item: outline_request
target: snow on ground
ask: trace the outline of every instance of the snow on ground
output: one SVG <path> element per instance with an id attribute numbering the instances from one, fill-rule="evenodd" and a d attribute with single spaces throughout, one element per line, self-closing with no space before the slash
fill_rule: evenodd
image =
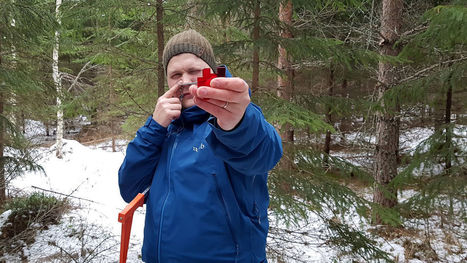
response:
<path id="1" fill-rule="evenodd" d="M 54 146 L 38 148 L 37 152 L 41 157 L 39 163 L 47 173 L 28 173 L 12 181 L 10 187 L 26 192 L 40 191 L 44 189 L 71 196 L 67 198 L 78 208 L 72 210 L 63 217 L 61 223 L 39 233 L 35 243 L 25 248 L 24 252 L 30 262 L 59 262 L 59 258 L 70 258 L 69 262 L 118 262 L 121 225 L 117 220 L 117 215 L 126 205 L 119 195 L 117 173 L 124 156 L 124 147 L 119 147 L 119 152 L 111 152 L 110 141 L 91 146 L 84 146 L 74 140 L 64 140 L 64 159 L 56 159 Z M 268 250 L 277 250 L 296 257 L 296 260 L 289 260 L 285 262 L 333 262 L 331 258 L 338 256 L 336 251 L 325 244 L 322 238 L 326 231 L 322 219 L 310 212 L 308 222 L 300 222 L 294 226 L 286 226 L 281 222 L 276 220 L 274 215 L 270 214 L 271 227 Z M 465 237 L 452 237 L 449 245 L 446 241 L 446 232 L 436 223 L 441 221 L 435 216 L 428 221 L 430 226 L 430 240 L 431 246 L 441 258 L 440 262 L 463 262 L 467 257 L 467 251 L 459 251 L 459 247 L 465 246 Z M 141 262 L 140 258 L 143 233 L 145 208 L 139 208 L 134 216 L 128 262 Z M 420 239 L 409 240 L 405 237 L 390 239 L 377 238 L 378 244 L 384 251 L 388 252 L 400 262 L 425 262 L 419 259 L 405 260 L 407 242 L 418 243 Z M 430 135 L 430 130 L 416 130 L 403 137 L 402 144 L 409 149 Z M 340 218 L 360 229 L 370 230 L 367 222 L 363 221 L 354 213 L 350 213 Z M 406 221 L 405 227 L 423 230 L 426 226 L 417 221 Z M 415 194 L 412 189 L 400 193 L 401 201 Z M 466 225 L 461 223 L 453 232 L 467 233 Z M 8 262 L 17 262 L 21 260 L 13 255 L 7 255 L 3 258 Z M 0 227 L 8 214 L 8 210 L 0 218 Z M 352 262 L 352 260 L 344 256 L 341 261 Z M 125 145 L 126 141 L 117 141 L 118 146 Z M 284 240 L 280 241 L 281 235 L 286 234 Z M 272 258 L 270 262 L 277 262 Z M 275 235 L 278 239 L 273 239 Z"/>
<path id="2" fill-rule="evenodd" d="M 118 259 L 119 249 L 119 240 L 121 225 L 117 220 L 118 213 L 127 205 L 119 195 L 117 172 L 124 157 L 124 152 L 110 152 L 99 149 L 92 149 L 84 146 L 73 140 L 64 140 L 64 159 L 55 158 L 55 146 L 48 148 L 39 148 L 42 157 L 39 163 L 44 169 L 47 174 L 37 173 L 27 174 L 12 181 L 10 186 L 26 192 L 40 191 L 44 189 L 70 196 L 69 200 L 81 208 L 65 216 L 61 225 L 51 227 L 49 230 L 44 231 L 36 238 L 36 242 L 24 253 L 30 255 L 30 261 L 39 260 L 39 257 L 50 256 L 44 254 L 54 253 L 60 247 L 67 247 L 68 251 L 80 252 L 83 245 L 79 237 L 72 233 L 77 232 L 89 231 L 98 237 L 90 240 L 87 248 L 91 249 L 98 243 L 113 244 L 112 248 L 105 252 L 106 260 L 101 259 L 92 262 L 114 262 Z M 133 219 L 131 243 L 133 244 L 129 253 L 129 262 L 137 262 L 141 247 L 144 222 L 144 208 L 139 208 Z M 81 231 L 78 226 L 86 223 L 91 229 L 87 229 L 83 225 Z M 60 241 L 59 245 L 53 243 Z M 73 245 L 73 240 L 78 241 Z"/>

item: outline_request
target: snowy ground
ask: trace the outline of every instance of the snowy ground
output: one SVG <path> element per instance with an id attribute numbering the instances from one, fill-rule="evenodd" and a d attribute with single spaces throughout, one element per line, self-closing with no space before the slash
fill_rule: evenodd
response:
<path id="1" fill-rule="evenodd" d="M 66 195 L 78 208 L 65 215 L 61 223 L 39 233 L 36 238 L 36 242 L 24 249 L 24 253 L 30 262 L 118 262 L 121 224 L 117 220 L 117 215 L 126 205 L 119 195 L 117 180 L 118 169 L 124 157 L 124 147 L 120 147 L 118 152 L 112 152 L 108 142 L 98 145 L 84 146 L 74 140 L 66 140 L 64 146 L 64 159 L 56 159 L 54 148 L 37 148 L 37 154 L 41 156 L 39 164 L 45 169 L 46 174 L 30 173 L 14 180 L 10 187 L 25 192 L 48 190 Z M 322 220 L 310 213 L 310 220 L 289 228 L 287 239 L 283 242 L 269 241 L 271 248 L 297 256 L 297 260 L 286 262 L 332 262 L 331 257 L 338 256 L 336 251 L 324 244 L 319 235 L 324 231 Z M 464 234 L 462 239 L 451 238 L 453 242 L 446 242 L 446 233 L 435 222 L 431 226 L 430 244 L 440 257 L 440 262 L 465 262 L 467 254 Z M 141 262 L 140 258 L 144 221 L 144 208 L 139 208 L 133 219 L 132 236 L 127 262 Z M 408 238 L 396 238 L 389 240 L 378 238 L 378 246 L 393 255 L 397 262 L 408 262 L 412 263 L 427 262 L 420 259 L 405 260 Z M 271 235 L 279 235 L 284 227 L 282 223 L 276 223 L 271 214 Z M 360 220 L 356 214 L 348 214 L 343 218 L 357 226 L 367 223 Z M 417 142 L 425 138 L 429 132 L 417 130 L 417 135 L 410 133 Z M 21 262 L 15 255 L 6 255 L 4 259 L 8 262 Z M 415 222 L 406 222 L 408 227 L 421 229 L 425 227 Z M 459 233 L 467 233 L 465 223 L 454 229 Z M 400 197 L 406 198 L 414 193 L 406 190 Z M 408 140 L 404 140 L 406 148 L 413 147 Z M 0 219 L 0 227 L 3 221 L 4 214 Z M 411 243 L 418 243 L 415 238 Z"/>

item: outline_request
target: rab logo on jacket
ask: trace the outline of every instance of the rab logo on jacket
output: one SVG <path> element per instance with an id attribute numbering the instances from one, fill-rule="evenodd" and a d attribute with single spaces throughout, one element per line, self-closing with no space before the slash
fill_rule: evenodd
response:
<path id="1" fill-rule="evenodd" d="M 193 151 L 196 152 L 197 152 L 204 149 L 206 146 L 202 143 L 201 142 L 200 146 L 197 147 L 193 146 Z"/>

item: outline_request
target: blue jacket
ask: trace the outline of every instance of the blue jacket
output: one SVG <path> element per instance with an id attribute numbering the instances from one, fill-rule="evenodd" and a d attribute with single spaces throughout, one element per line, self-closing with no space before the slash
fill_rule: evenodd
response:
<path id="1" fill-rule="evenodd" d="M 265 246 L 268 229 L 267 211 L 269 200 L 267 185 L 267 172 L 275 166 L 282 155 L 282 147 L 280 138 L 275 130 L 265 119 L 259 107 L 250 102 L 241 122 L 234 130 L 226 132 L 216 127 L 216 120 L 203 110 L 194 106 L 183 111 L 180 118 L 172 122 L 166 129 L 149 117 L 144 126 L 139 129 L 134 140 L 129 143 L 124 161 L 119 171 L 119 183 L 121 195 L 126 202 L 130 202 L 137 194 L 149 186 L 151 187 L 146 199 L 146 214 L 142 255 L 144 262 L 198 262 L 203 263 L 266 262 Z"/>

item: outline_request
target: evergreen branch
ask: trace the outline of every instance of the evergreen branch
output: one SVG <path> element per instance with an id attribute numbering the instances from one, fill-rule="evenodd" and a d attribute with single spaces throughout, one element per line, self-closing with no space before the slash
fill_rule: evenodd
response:
<path id="1" fill-rule="evenodd" d="M 416 79 L 421 76 L 425 73 L 429 71 L 435 69 L 433 68 L 439 67 L 446 64 L 449 64 L 462 61 L 467 60 L 467 57 L 461 57 L 461 58 L 444 61 L 438 63 L 426 68 L 419 71 L 414 74 L 399 81 L 398 81 L 397 85 L 401 84 L 408 81 Z"/>
<path id="2" fill-rule="evenodd" d="M 146 111 L 135 99 L 128 91 L 128 90 L 125 89 L 124 91 L 133 102 L 141 111 L 147 114 L 150 114 L 150 112 Z"/>
<path id="3" fill-rule="evenodd" d="M 124 57 L 132 59 L 148 64 L 152 65 L 156 65 L 157 67 L 157 63 L 154 62 L 154 61 L 142 58 L 140 56 L 134 55 L 129 54 L 124 52 L 120 49 L 116 47 L 115 47 L 112 48 L 111 46 L 110 51 L 116 52 L 115 53 Z"/>

